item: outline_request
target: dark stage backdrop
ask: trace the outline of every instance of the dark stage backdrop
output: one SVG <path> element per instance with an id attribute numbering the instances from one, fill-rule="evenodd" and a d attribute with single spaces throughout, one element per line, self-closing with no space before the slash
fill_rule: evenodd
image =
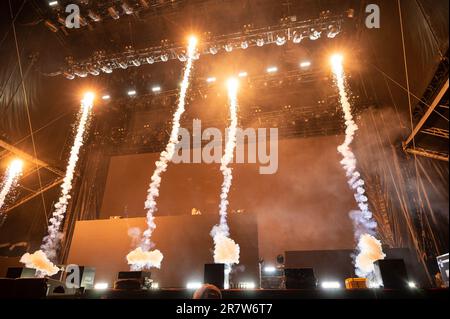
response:
<path id="1" fill-rule="evenodd" d="M 343 141 L 343 135 L 323 137 L 281 140 L 279 144 L 279 168 L 275 175 L 259 175 L 259 164 L 233 164 L 233 183 L 229 199 L 231 211 L 243 210 L 247 213 L 257 214 L 258 220 L 259 252 L 261 257 L 268 261 L 274 261 L 277 255 L 290 250 L 352 249 L 354 245 L 353 241 L 352 226 L 348 216 L 349 211 L 355 207 L 353 196 L 348 188 L 344 172 L 339 164 L 340 158 L 335 147 Z M 171 163 L 163 176 L 158 203 L 158 215 L 190 215 L 192 208 L 197 208 L 204 214 L 214 214 L 218 217 L 219 194 L 222 178 L 218 164 L 175 164 Z M 111 159 L 104 197 L 100 215 L 102 219 L 117 215 L 128 217 L 145 217 L 144 203 L 149 182 L 158 153 L 119 156 Z"/>

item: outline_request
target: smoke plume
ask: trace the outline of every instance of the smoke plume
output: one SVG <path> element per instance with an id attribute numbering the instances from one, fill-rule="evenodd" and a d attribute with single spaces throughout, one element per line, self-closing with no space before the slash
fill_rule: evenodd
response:
<path id="1" fill-rule="evenodd" d="M 194 59 L 195 57 L 197 41 L 193 36 L 189 41 L 188 50 L 188 58 L 184 72 L 177 109 L 173 117 L 173 124 L 170 138 L 165 150 L 161 152 L 159 160 L 155 163 L 156 167 L 151 178 L 151 182 L 148 191 L 145 207 L 147 211 L 147 222 L 148 228 L 144 231 L 141 245 L 128 254 L 127 258 L 132 269 L 140 269 L 150 267 L 159 267 L 162 259 L 162 253 L 158 250 L 154 250 L 160 255 L 161 259 L 155 262 L 144 262 L 148 256 L 149 251 L 153 246 L 151 239 L 152 234 L 156 227 L 154 220 L 154 214 L 157 209 L 156 199 L 159 195 L 159 190 L 161 182 L 161 174 L 166 171 L 168 164 L 172 159 L 175 152 L 175 148 L 178 143 L 178 138 L 180 126 L 180 119 L 185 110 L 185 103 L 187 91 L 189 87 L 189 81 Z M 143 252 L 148 254 L 143 256 L 143 260 L 133 258 L 129 259 L 128 256 L 141 256 Z"/>
<path id="2" fill-rule="evenodd" d="M 44 252 L 39 250 L 32 254 L 26 253 L 21 257 L 20 262 L 25 264 L 26 267 L 36 269 L 37 271 L 37 276 L 40 277 L 47 276 L 51 276 L 55 274 L 59 271 L 59 268 L 57 267 L 49 260 Z"/>
<path id="3" fill-rule="evenodd" d="M 139 247 L 129 253 L 126 257 L 129 265 L 130 265 L 131 270 L 139 270 L 145 268 L 152 268 L 150 267 L 160 268 L 163 257 L 163 254 L 159 250 L 145 251 L 140 247 Z"/>
<path id="4" fill-rule="evenodd" d="M 355 274 L 361 277 L 372 277 L 373 273 L 373 264 L 376 260 L 384 258 L 380 242 L 373 236 L 376 232 L 377 225 L 369 208 L 367 195 L 365 195 L 364 182 L 356 168 L 356 158 L 350 147 L 358 127 L 354 121 L 352 116 L 351 107 L 347 94 L 345 84 L 345 75 L 343 67 L 343 60 L 342 56 L 336 55 L 331 59 L 335 81 L 339 91 L 340 101 L 344 115 L 345 123 L 346 126 L 344 143 L 338 147 L 338 151 L 342 154 L 343 158 L 340 162 L 344 169 L 347 177 L 349 186 L 354 192 L 354 197 L 360 210 L 350 212 L 354 227 L 354 233 L 357 243 L 357 255 L 355 261 Z"/>

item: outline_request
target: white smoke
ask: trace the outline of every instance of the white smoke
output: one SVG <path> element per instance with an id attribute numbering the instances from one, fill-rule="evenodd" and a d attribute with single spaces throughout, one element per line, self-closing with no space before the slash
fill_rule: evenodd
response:
<path id="1" fill-rule="evenodd" d="M 149 268 L 153 267 L 160 268 L 163 258 L 163 254 L 159 250 L 145 251 L 140 247 L 139 247 L 129 253 L 126 257 L 129 265 L 130 265 L 131 270 L 139 270 L 145 268 Z"/>
<path id="2" fill-rule="evenodd" d="M 373 264 L 376 260 L 385 258 L 379 243 L 379 252 L 378 247 L 374 242 L 380 243 L 373 235 L 375 234 L 377 225 L 369 208 L 367 195 L 365 195 L 364 182 L 360 174 L 356 169 L 356 158 L 350 147 L 358 127 L 354 121 L 352 116 L 351 107 L 347 94 L 345 84 L 345 75 L 342 60 L 342 56 L 334 55 L 331 61 L 336 84 L 339 91 L 340 101 L 344 115 L 345 123 L 346 126 L 344 143 L 338 147 L 338 151 L 342 154 L 343 158 L 340 162 L 346 173 L 349 185 L 354 192 L 354 197 L 360 210 L 350 212 L 353 223 L 355 239 L 358 242 L 357 249 L 358 254 L 355 260 L 356 274 L 361 277 L 372 277 L 373 273 Z"/>
<path id="3" fill-rule="evenodd" d="M 81 103 L 81 114 L 73 146 L 72 146 L 65 176 L 61 188 L 61 195 L 58 201 L 55 205 L 55 209 L 49 221 L 48 234 L 43 240 L 41 247 L 42 251 L 46 254 L 48 258 L 52 259 L 56 258 L 58 246 L 62 235 L 60 232 L 61 224 L 64 218 L 70 198 L 70 192 L 72 188 L 72 184 L 76 166 L 79 156 L 79 152 L 83 144 L 83 139 L 93 104 L 94 95 L 87 93 Z"/>
<path id="4" fill-rule="evenodd" d="M 10 192 L 10 191 L 16 187 L 20 174 L 21 176 L 22 168 L 22 161 L 18 160 L 13 160 L 6 170 L 6 174 L 0 190 L 0 210 L 3 206 L 6 198 Z"/>
<path id="5" fill-rule="evenodd" d="M 185 103 L 187 91 L 189 87 L 189 81 L 194 59 L 195 57 L 197 40 L 192 37 L 189 42 L 188 49 L 188 59 L 185 68 L 180 90 L 180 95 L 177 108 L 173 118 L 173 124 L 170 138 L 165 150 L 161 152 L 159 160 L 155 163 L 156 167 L 151 178 L 151 182 L 148 191 L 147 198 L 145 202 L 145 208 L 147 211 L 147 216 L 146 216 L 148 228 L 144 231 L 141 246 L 135 249 L 134 253 L 139 256 L 140 252 L 139 249 L 147 253 L 153 246 L 151 239 L 152 234 L 156 226 L 154 220 L 154 214 L 157 209 L 156 199 L 159 195 L 159 190 L 161 182 L 161 174 L 166 171 L 168 164 L 172 159 L 175 153 L 175 148 L 178 143 L 178 138 L 180 126 L 180 119 L 185 110 Z M 151 264 L 148 263 L 131 263 L 131 268 L 141 269 Z M 133 253 L 132 251 L 129 255 Z"/>
<path id="6" fill-rule="evenodd" d="M 223 263 L 228 264 L 239 263 L 239 257 L 240 247 L 232 239 L 228 238 L 229 234 L 229 227 L 227 223 L 228 194 L 231 187 L 232 179 L 232 170 L 229 166 L 233 159 L 234 151 L 236 144 L 236 134 L 238 121 L 237 114 L 237 106 L 238 108 L 237 97 L 238 83 L 236 79 L 230 79 L 228 82 L 228 95 L 230 107 L 230 112 L 231 122 L 228 131 L 224 155 L 222 156 L 220 169 L 223 175 L 223 180 L 220 198 L 219 212 L 220 218 L 220 223 L 214 226 L 211 232 L 215 245 L 214 256 L 215 263 Z"/>
<path id="7" fill-rule="evenodd" d="M 57 267 L 49 260 L 44 252 L 39 250 L 32 254 L 26 253 L 21 257 L 20 262 L 25 264 L 26 267 L 36 269 L 37 271 L 37 276 L 40 277 L 47 276 L 51 276 L 55 274 L 59 271 L 59 268 Z"/>

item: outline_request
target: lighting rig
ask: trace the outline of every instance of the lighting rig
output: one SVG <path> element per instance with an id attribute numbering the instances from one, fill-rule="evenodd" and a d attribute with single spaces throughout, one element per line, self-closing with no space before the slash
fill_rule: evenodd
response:
<path id="1" fill-rule="evenodd" d="M 231 52 L 235 50 L 244 50 L 250 47 L 260 47 L 274 44 L 280 46 L 285 45 L 289 40 L 298 45 L 303 41 L 315 41 L 321 37 L 334 38 L 341 32 L 344 19 L 344 15 L 324 15 L 316 19 L 297 21 L 295 16 L 283 18 L 279 24 L 262 28 L 254 28 L 250 25 L 246 25 L 241 32 L 217 36 L 205 32 L 201 38 L 201 44 L 195 55 L 196 60 L 202 55 L 210 54 L 214 55 L 223 52 Z M 116 69 L 126 69 L 130 67 L 136 67 L 146 64 L 152 64 L 177 59 L 182 62 L 187 60 L 184 43 L 173 43 L 164 39 L 159 45 L 137 50 L 128 45 L 123 53 L 115 54 L 108 54 L 104 51 L 96 51 L 91 58 L 81 61 L 76 61 L 70 57 L 66 59 L 66 66 L 59 71 L 51 74 L 56 75 L 61 74 L 68 79 L 83 78 L 89 75 L 96 76 L 102 73 L 110 74 Z"/>

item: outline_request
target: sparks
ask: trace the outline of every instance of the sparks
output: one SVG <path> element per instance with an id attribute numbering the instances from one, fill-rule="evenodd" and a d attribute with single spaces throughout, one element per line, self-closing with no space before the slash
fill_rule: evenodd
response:
<path id="1" fill-rule="evenodd" d="M 7 168 L 5 177 L 3 182 L 1 186 L 0 195 L 0 209 L 2 208 L 6 199 L 6 198 L 11 191 L 13 189 L 14 189 L 22 172 L 23 166 L 23 162 L 19 159 L 14 159 Z"/>

